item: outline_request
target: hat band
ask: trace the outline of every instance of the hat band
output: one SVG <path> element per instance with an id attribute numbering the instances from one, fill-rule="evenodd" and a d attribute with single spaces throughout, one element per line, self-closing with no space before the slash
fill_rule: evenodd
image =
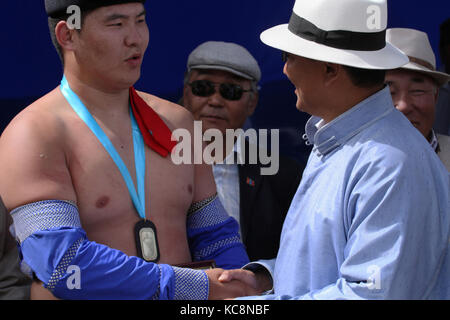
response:
<path id="1" fill-rule="evenodd" d="M 380 32 L 368 33 L 337 30 L 339 31 L 326 31 L 319 28 L 307 20 L 298 16 L 294 11 L 289 22 L 288 29 L 296 35 L 304 39 L 335 48 L 348 50 L 367 51 L 375 51 L 383 49 L 386 45 L 386 29 Z"/>
<path id="2" fill-rule="evenodd" d="M 410 61 L 410 62 L 418 64 L 424 67 L 433 71 L 435 71 L 436 70 L 434 66 L 426 61 L 421 59 L 409 56 L 408 57 Z"/>

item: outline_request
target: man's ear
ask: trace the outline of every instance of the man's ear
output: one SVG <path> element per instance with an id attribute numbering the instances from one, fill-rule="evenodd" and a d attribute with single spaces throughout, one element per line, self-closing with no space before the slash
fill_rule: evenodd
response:
<path id="1" fill-rule="evenodd" d="M 342 72 L 345 72 L 341 65 L 333 63 L 324 62 L 324 82 L 325 86 L 328 86 L 332 84 L 340 78 Z"/>
<path id="2" fill-rule="evenodd" d="M 68 50 L 69 51 L 74 50 L 74 44 L 73 39 L 74 31 L 73 29 L 71 30 L 68 25 L 66 21 L 60 21 L 57 25 L 55 29 L 55 35 L 57 40 L 59 44 L 64 50 Z"/>
<path id="3" fill-rule="evenodd" d="M 439 85 L 436 85 L 436 88 L 434 96 L 435 100 L 435 104 L 437 103 L 439 96 L 439 92 L 440 88 Z"/>

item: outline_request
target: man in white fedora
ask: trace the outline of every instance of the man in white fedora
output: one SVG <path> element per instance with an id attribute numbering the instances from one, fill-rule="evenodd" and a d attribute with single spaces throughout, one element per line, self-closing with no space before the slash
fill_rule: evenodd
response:
<path id="1" fill-rule="evenodd" d="M 419 131 L 431 145 L 445 165 L 448 171 L 450 171 L 450 137 L 446 135 L 436 134 L 433 129 L 433 125 L 435 118 L 436 105 L 440 87 L 446 84 L 450 79 L 450 75 L 445 73 L 436 71 L 436 59 L 426 33 L 417 30 L 404 28 L 387 29 L 387 41 L 395 46 L 405 53 L 409 57 L 410 62 L 398 69 L 388 71 L 386 75 L 386 82 L 389 86 L 395 107 L 404 114 Z"/>
<path id="2" fill-rule="evenodd" d="M 312 115 L 306 126 L 305 139 L 314 145 L 300 185 L 294 198 L 284 224 L 277 259 L 249 264 L 245 270 L 225 271 L 219 280 L 225 282 L 235 278 L 246 281 L 260 290 L 273 290 L 265 295 L 246 299 L 417 299 L 441 298 L 449 288 L 448 269 L 443 267 L 450 231 L 448 174 L 440 160 L 420 134 L 393 105 L 389 89 L 384 84 L 385 69 L 397 69 L 408 62 L 406 55 L 385 41 L 387 21 L 387 2 L 382 0 L 297 0 L 289 24 L 277 26 L 262 33 L 261 38 L 264 43 L 288 53 L 284 72 L 296 88 L 297 108 Z"/>

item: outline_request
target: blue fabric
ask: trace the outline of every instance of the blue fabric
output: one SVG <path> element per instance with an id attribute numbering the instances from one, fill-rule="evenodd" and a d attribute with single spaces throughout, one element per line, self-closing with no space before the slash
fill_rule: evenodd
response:
<path id="1" fill-rule="evenodd" d="M 274 281 L 274 294 L 261 297 L 251 297 L 246 299 L 432 299 L 450 298 L 450 273 L 448 252 L 450 228 L 448 176 L 446 170 L 426 140 L 393 105 L 388 88 L 385 88 L 320 129 L 315 126 L 321 120 L 313 116 L 306 126 L 307 138 L 314 146 L 300 185 L 294 198 L 283 227 L 280 248 L 277 258 L 266 266 L 272 273 Z"/>
<path id="2" fill-rule="evenodd" d="M 173 272 L 171 267 L 167 266 L 148 263 L 136 257 L 129 257 L 121 252 L 87 240 L 84 231 L 80 229 L 56 229 L 37 232 L 24 241 L 21 248 L 25 260 L 47 288 L 51 290 L 56 297 L 63 299 L 149 299 L 154 298 L 155 294 L 159 293 L 159 299 L 171 299 L 173 295 Z M 72 275 L 65 272 L 71 264 L 80 268 L 81 290 L 70 290 L 67 285 L 67 279 Z M 79 239 L 83 239 L 73 255 L 65 257 L 71 246 Z M 68 261 L 60 271 L 56 271 L 63 260 Z M 59 274 L 54 281 L 49 281 L 55 273 Z"/>
<path id="3" fill-rule="evenodd" d="M 66 253 L 67 249 L 82 236 L 82 230 L 62 227 L 63 228 L 53 229 L 52 232 L 39 231 L 30 236 L 21 244 L 20 249 L 25 262 L 43 283 L 48 283 L 53 274 L 54 270 Z"/>
<path id="4" fill-rule="evenodd" d="M 25 240 L 22 246 L 22 251 L 26 261 L 32 268 L 40 280 L 44 282 L 46 286 L 57 298 L 75 300 L 81 299 L 98 300 L 138 300 L 207 299 L 209 291 L 209 283 L 206 274 L 202 271 L 176 268 L 163 264 L 148 263 L 137 257 L 130 257 L 119 251 L 97 243 L 88 241 L 83 230 L 79 229 L 73 230 L 62 229 L 42 231 L 36 233 Z M 70 266 L 79 267 L 80 287 L 75 289 L 67 285 L 74 273 L 67 272 Z M 73 244 L 70 239 L 78 238 Z"/>
<path id="5" fill-rule="evenodd" d="M 130 257 L 121 252 L 93 242 L 83 241 L 70 263 L 80 268 L 81 288 L 78 290 L 74 289 L 70 290 L 67 285 L 67 280 L 71 275 L 66 273 L 60 278 L 53 292 L 57 297 L 64 299 L 131 299 L 135 300 L 148 299 L 171 299 L 173 296 L 173 272 L 171 267 L 163 265 L 158 266 L 157 264 L 147 263 L 143 260 L 136 257 Z"/>
<path id="6" fill-rule="evenodd" d="M 218 197 L 205 206 L 188 216 L 187 231 L 190 249 L 194 261 L 211 260 L 215 260 L 217 267 L 225 269 L 233 269 L 240 268 L 249 261 L 248 256 L 242 243 L 239 234 L 239 226 L 236 220 L 230 217 L 226 212 Z"/>
<path id="7" fill-rule="evenodd" d="M 64 299 L 154 299 L 164 300 L 169 299 L 207 299 L 209 291 L 209 282 L 205 272 L 195 270 L 175 268 L 168 265 L 148 263 L 138 257 L 130 257 L 119 251 L 88 240 L 84 230 L 80 227 L 74 226 L 78 220 L 73 217 L 76 206 L 70 202 L 64 201 L 51 200 L 34 203 L 16 209 L 11 212 L 16 228 L 24 238 L 19 238 L 21 244 L 20 248 L 24 261 L 44 284 L 56 297 Z M 79 288 L 73 288 L 70 284 L 74 276 L 79 276 Z M 71 267 L 76 267 L 78 275 L 71 273 Z M 45 222 L 42 217 L 46 218 Z"/>
<path id="8" fill-rule="evenodd" d="M 166 265 L 149 263 L 136 257 L 130 257 L 117 250 L 89 241 L 81 225 L 75 204 L 66 201 L 50 200 L 29 204 L 16 209 L 11 212 L 21 246 L 21 252 L 25 262 L 45 285 L 56 297 L 64 299 L 147 299 L 207 299 L 209 292 L 209 282 L 205 272 L 187 269 L 183 270 Z M 239 236 L 237 222 L 228 216 L 217 196 L 211 202 L 190 215 L 187 224 L 190 248 L 195 261 L 208 260 L 215 260 L 218 267 L 229 269 L 239 268 L 248 262 L 248 257 Z M 72 265 L 79 269 L 80 279 L 80 289 L 71 289 L 68 283 L 72 276 L 68 271 Z"/>

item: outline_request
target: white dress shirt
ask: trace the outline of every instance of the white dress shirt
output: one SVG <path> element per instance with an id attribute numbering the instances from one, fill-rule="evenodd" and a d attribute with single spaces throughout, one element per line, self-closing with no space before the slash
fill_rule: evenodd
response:
<path id="1" fill-rule="evenodd" d="M 225 159 L 223 164 L 217 164 L 213 165 L 213 173 L 219 198 L 229 215 L 235 219 L 236 219 L 240 226 L 240 197 L 239 174 L 238 166 L 234 160 L 234 153 L 237 153 L 238 157 L 242 162 L 241 155 L 241 136 L 240 136 L 234 146 L 233 151 L 229 153 Z"/>

